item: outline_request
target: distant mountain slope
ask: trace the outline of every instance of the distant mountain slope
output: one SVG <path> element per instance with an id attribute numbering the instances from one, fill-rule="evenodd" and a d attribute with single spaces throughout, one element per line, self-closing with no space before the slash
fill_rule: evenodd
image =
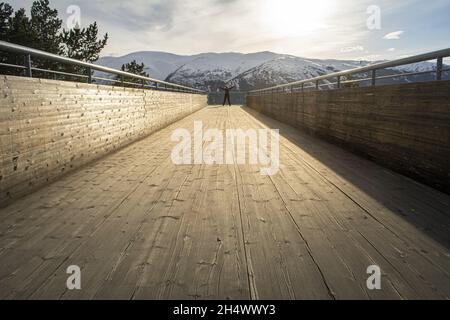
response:
<path id="1" fill-rule="evenodd" d="M 263 52 L 250 54 L 232 53 L 207 53 L 190 56 L 183 56 L 160 52 L 138 52 L 120 57 L 103 57 L 98 60 L 97 64 L 113 68 L 118 69 L 125 63 L 135 60 L 139 63 L 144 63 L 146 67 L 145 71 L 152 77 L 159 80 L 165 80 L 187 84 L 193 83 L 203 85 L 207 82 L 216 80 L 223 83 L 243 72 L 278 56 L 277 54 L 269 52 Z"/>
<path id="2" fill-rule="evenodd" d="M 189 56 L 178 55 L 162 52 L 137 52 L 121 57 L 104 57 L 98 60 L 97 64 L 119 69 L 125 63 L 135 60 L 139 63 L 143 62 L 146 67 L 145 71 L 153 78 L 195 87 L 212 91 L 216 91 L 227 82 L 232 82 L 241 90 L 249 90 L 297 81 L 335 72 L 369 65 L 369 61 L 331 60 L 307 59 L 289 55 L 278 54 L 270 52 L 263 52 L 247 54 L 237 53 L 206 53 Z M 380 71 L 380 75 L 400 75 L 404 73 L 427 71 L 432 71 L 436 69 L 436 64 L 429 62 L 423 62 Z M 382 83 L 401 83 L 413 81 L 432 81 L 434 74 L 417 76 L 401 77 L 382 81 Z M 363 78 L 369 75 L 361 75 L 354 78 Z"/>
<path id="3" fill-rule="evenodd" d="M 161 52 L 136 52 L 120 57 L 103 57 L 98 60 L 96 64 L 109 67 L 116 69 L 120 69 L 122 65 L 134 60 L 135 60 L 139 63 L 144 63 L 146 67 L 145 71 L 153 78 L 160 80 L 164 80 L 168 75 L 184 64 L 192 60 L 192 57 L 184 56 Z"/>
<path id="4" fill-rule="evenodd" d="M 266 62 L 258 66 L 243 73 L 232 81 L 239 86 L 243 90 L 250 90 L 256 88 L 262 88 L 279 84 L 283 84 L 308 79 L 343 70 L 355 68 L 369 64 L 368 62 L 346 61 L 306 59 L 287 55 Z"/>
<path id="5" fill-rule="evenodd" d="M 166 79 L 168 81 L 193 86 L 200 87 L 214 91 L 228 81 L 236 77 L 240 74 L 265 62 L 276 58 L 279 55 L 269 52 L 262 52 L 253 54 L 225 53 L 221 54 L 213 53 L 201 55 L 169 75 Z"/>

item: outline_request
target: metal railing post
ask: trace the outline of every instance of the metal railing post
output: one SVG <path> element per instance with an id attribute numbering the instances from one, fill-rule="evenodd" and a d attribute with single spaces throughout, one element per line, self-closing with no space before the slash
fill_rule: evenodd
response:
<path id="1" fill-rule="evenodd" d="M 341 76 L 338 76 L 337 79 L 337 88 L 340 89 L 341 87 Z"/>
<path id="2" fill-rule="evenodd" d="M 436 76 L 436 80 L 438 81 L 442 80 L 443 64 L 443 57 L 439 57 L 437 60 Z"/>
<path id="3" fill-rule="evenodd" d="M 25 68 L 26 76 L 28 77 L 32 77 L 32 64 L 31 55 L 29 54 L 28 53 L 25 57 L 25 64 L 26 70 Z"/>
<path id="4" fill-rule="evenodd" d="M 316 90 L 319 90 L 319 81 L 316 81 Z"/>
<path id="5" fill-rule="evenodd" d="M 376 71 L 377 71 L 375 68 L 373 71 L 372 69 L 371 84 L 373 86 L 377 85 L 376 84 Z"/>
<path id="6" fill-rule="evenodd" d="M 88 75 L 87 74 L 88 78 L 88 83 L 91 84 L 92 82 L 92 69 L 90 68 L 87 69 Z"/>

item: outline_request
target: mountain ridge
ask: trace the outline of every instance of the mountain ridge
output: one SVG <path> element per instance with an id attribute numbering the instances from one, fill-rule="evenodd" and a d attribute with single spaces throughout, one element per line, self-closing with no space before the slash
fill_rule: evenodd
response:
<path id="1" fill-rule="evenodd" d="M 228 83 L 234 84 L 238 89 L 246 91 L 301 80 L 335 72 L 365 66 L 376 62 L 351 60 L 305 58 L 287 54 L 280 54 L 269 51 L 263 51 L 252 53 L 227 52 L 223 53 L 210 52 L 191 55 L 180 55 L 159 51 L 140 51 L 117 57 L 103 57 L 98 60 L 97 64 L 117 69 L 132 60 L 145 64 L 145 71 L 153 78 L 199 88 L 213 92 Z M 403 73 L 435 70 L 435 64 L 428 62 L 424 62 L 400 67 L 383 70 L 383 75 L 392 74 L 399 75 Z M 410 82 L 413 78 L 397 79 L 393 82 L 397 83 Z"/>

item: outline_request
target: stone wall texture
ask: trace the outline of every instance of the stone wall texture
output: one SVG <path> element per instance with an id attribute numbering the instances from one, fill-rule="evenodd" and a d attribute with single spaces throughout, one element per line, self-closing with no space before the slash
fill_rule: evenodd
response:
<path id="1" fill-rule="evenodd" d="M 148 135 L 206 106 L 208 96 L 192 94 L 125 88 L 49 80 L 2 76 L 0 82 L 0 207 L 22 196 L 70 171 Z"/>
<path id="2" fill-rule="evenodd" d="M 387 167 L 450 194 L 450 81 L 438 81 L 440 82 L 417 83 L 359 88 L 348 88 L 337 90 L 309 92 L 277 93 L 247 97 L 247 106 L 275 119 L 301 129 L 366 157 Z"/>

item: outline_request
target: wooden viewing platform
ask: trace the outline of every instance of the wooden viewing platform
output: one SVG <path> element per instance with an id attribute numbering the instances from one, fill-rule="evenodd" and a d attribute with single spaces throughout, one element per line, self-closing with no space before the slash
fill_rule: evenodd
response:
<path id="1" fill-rule="evenodd" d="M 208 107 L 148 137 L 82 168 L 0 210 L 0 299 L 333 299 L 450 299 L 450 197 L 279 122 L 260 115 L 248 108 Z M 185 128 L 192 131 L 195 120 L 201 120 L 206 128 L 267 128 L 280 129 L 280 172 L 273 176 L 261 176 L 258 165 L 174 165 L 171 160 L 172 147 L 171 134 L 175 128 Z M 367 267 L 378 264 L 382 271 L 382 290 L 369 290 L 366 285 Z M 66 288 L 67 268 L 70 264 L 81 267 L 82 289 L 70 291 Z"/>

